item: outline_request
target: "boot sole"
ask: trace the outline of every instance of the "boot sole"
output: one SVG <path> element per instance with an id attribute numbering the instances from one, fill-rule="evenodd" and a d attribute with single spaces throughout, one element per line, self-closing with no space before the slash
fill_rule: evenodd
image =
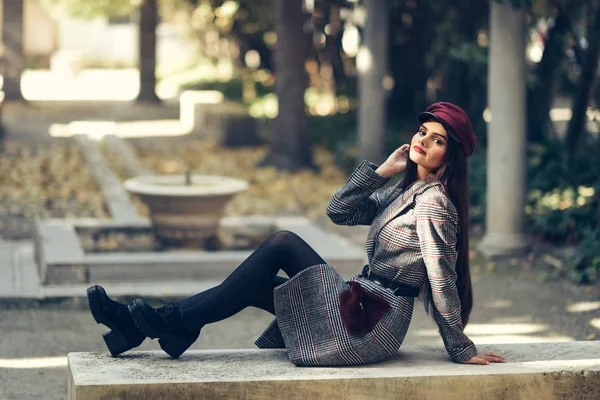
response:
<path id="1" fill-rule="evenodd" d="M 103 334 L 103 338 L 108 349 L 112 356 L 117 356 L 126 351 L 138 346 L 130 342 L 125 334 L 108 318 L 102 310 L 101 303 L 101 297 L 102 295 L 106 296 L 105 291 L 97 285 L 87 288 L 87 298 L 89 307 L 92 315 L 97 324 L 103 324 L 111 330 Z"/>
<path id="2" fill-rule="evenodd" d="M 141 331 L 149 337 L 153 339 L 157 338 L 161 348 L 172 358 L 178 358 L 192 345 L 171 334 L 160 331 L 154 328 L 146 321 L 140 308 L 137 304 L 137 300 L 128 305 L 129 310 L 136 324 Z"/>

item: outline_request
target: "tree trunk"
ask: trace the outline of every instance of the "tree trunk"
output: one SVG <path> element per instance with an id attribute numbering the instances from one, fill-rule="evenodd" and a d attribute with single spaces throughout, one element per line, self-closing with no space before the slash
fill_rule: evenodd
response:
<path id="1" fill-rule="evenodd" d="M 389 121 L 400 121 L 404 119 L 416 123 L 415 116 L 426 108 L 427 104 L 426 93 L 426 84 L 431 71 L 426 62 L 426 57 L 432 45 L 435 35 L 435 29 L 431 29 L 431 24 L 435 23 L 431 17 L 432 11 L 424 5 L 412 10 L 404 9 L 400 11 L 390 12 L 392 19 L 389 31 L 389 60 L 390 68 L 394 82 L 394 86 L 388 98 L 387 105 Z M 412 16 L 412 22 L 409 27 L 402 23 L 402 17 L 404 12 Z"/>
<path id="2" fill-rule="evenodd" d="M 534 86 L 531 90 L 529 97 L 528 130 L 528 140 L 531 142 L 542 142 L 547 138 L 551 124 L 549 113 L 552 106 L 552 102 L 554 95 L 554 87 L 555 79 L 559 64 L 563 58 L 565 45 L 570 28 L 570 22 L 565 10 L 559 6 L 557 11 L 558 13 L 553 26 L 549 29 L 545 42 L 543 55 L 541 60 L 536 69 L 537 78 Z"/>
<path id="3" fill-rule="evenodd" d="M 342 22 L 340 16 L 340 6 L 337 4 L 330 4 L 328 11 L 329 18 L 328 23 L 330 27 L 329 33 L 326 32 L 326 44 L 325 51 L 328 55 L 328 59 L 332 66 L 333 70 L 333 74 L 336 86 L 336 93 L 338 87 L 347 83 L 347 77 L 345 73 L 341 54 Z"/>
<path id="4" fill-rule="evenodd" d="M 23 43 L 23 28 L 24 6 L 24 0 L 3 0 L 3 6 L 2 29 L 2 40 L 4 49 L 2 74 L 4 79 L 3 88 L 6 99 L 15 100 L 22 100 L 21 87 L 21 77 L 24 66 Z"/>
<path id="5" fill-rule="evenodd" d="M 302 7 L 302 0 L 274 0 L 274 7 L 275 24 L 277 37 L 277 44 L 274 57 L 276 74 L 275 91 L 278 97 L 279 110 L 274 125 L 275 132 L 268 153 L 258 166 L 274 166 L 280 169 L 292 171 L 303 169 L 314 169 L 312 158 L 311 139 L 308 128 L 308 120 L 305 110 L 304 92 L 307 88 L 308 82 L 305 66 L 306 55 L 308 51 L 308 41 L 303 29 L 304 17 Z"/>
<path id="6" fill-rule="evenodd" d="M 567 155 L 571 161 L 578 147 L 586 127 L 586 111 L 593 88 L 600 54 L 600 6 L 595 10 L 595 16 L 593 24 L 589 27 L 587 36 L 589 45 L 584 57 L 585 57 L 572 108 L 572 117 L 569 122 L 565 142 L 566 140 Z"/>
<path id="7" fill-rule="evenodd" d="M 155 73 L 156 65 L 156 30 L 158 19 L 158 13 L 157 0 L 141 0 L 138 17 L 139 41 L 139 61 L 140 91 L 137 100 L 139 102 L 153 102 L 155 103 L 160 101 L 156 93 L 156 77 Z"/>
<path id="8" fill-rule="evenodd" d="M 359 133 L 359 145 L 358 154 L 360 160 L 368 160 L 378 164 L 384 161 L 386 116 L 385 112 L 386 92 L 383 86 L 383 80 L 387 72 L 388 60 L 387 54 L 388 48 L 389 6 L 386 0 L 366 0 L 367 17 L 366 24 L 363 34 L 364 41 L 357 58 L 357 68 L 359 76 L 359 113 L 358 117 Z"/>

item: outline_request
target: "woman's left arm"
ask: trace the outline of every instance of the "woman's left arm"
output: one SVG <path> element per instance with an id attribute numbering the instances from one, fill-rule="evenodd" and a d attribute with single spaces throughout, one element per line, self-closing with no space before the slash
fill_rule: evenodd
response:
<path id="1" fill-rule="evenodd" d="M 457 256 L 456 248 L 458 225 L 458 218 L 456 210 L 444 195 L 431 188 L 422 195 L 417 197 L 415 210 L 417 231 L 422 255 L 427 271 L 434 305 L 433 312 L 447 351 L 453 360 L 458 363 L 465 363 L 477 355 L 476 345 L 464 334 L 461 313 L 461 303 L 458 293 L 456 283 L 457 274 L 455 268 Z"/>

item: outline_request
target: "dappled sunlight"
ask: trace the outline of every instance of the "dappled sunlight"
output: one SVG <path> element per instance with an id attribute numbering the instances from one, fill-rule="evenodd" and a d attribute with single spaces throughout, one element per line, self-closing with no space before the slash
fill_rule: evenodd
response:
<path id="1" fill-rule="evenodd" d="M 80 71 L 62 72 L 40 69 L 23 71 L 21 86 L 23 97 L 29 101 L 131 101 L 136 99 L 139 93 L 139 71 L 135 68 L 127 69 L 84 69 Z M 176 99 L 180 94 L 182 85 L 193 76 L 203 76 L 207 82 L 213 80 L 227 82 L 234 78 L 233 71 L 229 71 L 232 66 L 224 62 L 215 67 L 201 64 L 187 71 L 169 76 L 157 82 L 156 93 L 161 100 Z M 346 96 L 336 96 L 330 88 L 307 88 L 305 95 L 305 100 L 309 114 L 322 116 L 348 112 L 354 106 Z M 249 103 L 249 114 L 256 118 L 275 118 L 278 113 L 278 99 L 276 93 L 269 93 L 255 99 Z M 212 99 L 202 99 L 202 103 L 217 103 L 225 101 L 223 93 L 219 92 L 216 98 L 213 90 L 189 90 L 183 92 L 180 100 L 182 104 L 192 101 L 198 96 L 205 96 L 204 92 L 208 92 Z M 181 127 L 163 135 L 149 127 L 142 127 L 150 131 L 147 135 L 137 132 L 122 137 L 169 136 L 184 134 Z M 263 80 L 263 84 L 272 83 L 272 75 L 262 70 L 256 72 L 257 81 Z M 68 130 L 61 126 L 53 128 L 52 136 L 71 136 Z M 174 130 L 169 126 L 168 131 Z"/>
<path id="2" fill-rule="evenodd" d="M 361 73 L 364 74 L 370 71 L 373 67 L 373 57 L 371 51 L 366 47 L 361 47 L 358 52 L 356 63 L 357 70 Z"/>
<path id="3" fill-rule="evenodd" d="M 191 133 L 191 127 L 185 125 L 178 119 L 170 120 L 146 120 L 121 122 L 109 121 L 76 121 L 66 124 L 51 124 L 49 130 L 49 134 L 54 137 L 70 137 L 77 134 L 85 134 L 93 138 L 100 139 L 104 136 L 109 135 L 114 135 L 125 138 L 162 137 L 182 136 Z"/>
<path id="4" fill-rule="evenodd" d="M 575 313 L 588 312 L 600 309 L 600 301 L 590 301 L 586 302 L 581 302 L 575 303 L 566 307 L 567 312 Z"/>
<path id="5" fill-rule="evenodd" d="M 126 69 L 84 69 L 78 72 L 60 72 L 40 69 L 32 70 L 28 69 L 23 72 L 21 80 L 21 89 L 24 99 L 30 101 L 130 101 L 136 99 L 139 93 L 139 72 L 137 68 L 128 68 Z M 176 97 L 179 93 L 179 81 L 172 79 L 165 79 L 157 83 L 156 93 L 159 98 L 164 100 Z"/>
<path id="6" fill-rule="evenodd" d="M 590 325 L 591 325 L 595 328 L 599 330 L 600 330 L 600 318 L 595 318 L 597 319 L 593 319 L 590 321 Z"/>
<path id="7" fill-rule="evenodd" d="M 570 121 L 572 117 L 572 109 L 564 107 L 565 108 L 552 108 L 550 111 L 550 119 L 555 122 L 564 121 Z M 596 120 L 600 120 L 600 110 L 594 109 L 588 107 L 586 111 L 586 116 L 588 120 L 592 121 Z"/>
<path id="8" fill-rule="evenodd" d="M 44 368 L 48 368 L 67 367 L 67 356 L 60 356 L 58 357 L 48 357 L 26 358 L 0 358 L 0 368 L 13 369 L 25 369 Z"/>
<path id="9" fill-rule="evenodd" d="M 570 108 L 554 108 L 550 110 L 550 119 L 553 121 L 568 121 L 570 120 L 572 116 L 572 112 Z"/>
<path id="10" fill-rule="evenodd" d="M 532 190 L 528 195 L 529 200 L 535 204 L 527 205 L 524 211 L 528 214 L 534 213 L 541 214 L 548 210 L 563 210 L 571 208 L 579 208 L 587 206 L 592 202 L 596 191 L 593 187 L 579 186 L 575 189 L 570 187 L 566 188 L 556 188 L 548 192 L 544 192 L 538 189 Z"/>
<path id="11" fill-rule="evenodd" d="M 278 99 L 276 94 L 270 93 L 254 101 L 249 107 L 248 111 L 250 115 L 256 118 L 267 118 L 274 119 L 278 114 Z"/>
<path id="12" fill-rule="evenodd" d="M 344 28 L 342 39 L 342 47 L 345 53 L 350 57 L 355 57 L 359 52 L 360 37 L 360 33 L 357 27 L 349 23 L 348 22 Z"/>
<path id="13" fill-rule="evenodd" d="M 518 343 L 555 342 L 565 342 L 574 341 L 573 337 L 553 334 L 550 330 L 549 326 L 545 324 L 525 323 L 515 323 L 497 324 L 499 323 L 484 324 L 470 323 L 464 331 L 476 344 Z M 415 336 L 434 338 L 440 335 L 437 329 L 422 329 L 415 332 Z"/>
<path id="14" fill-rule="evenodd" d="M 87 69 L 75 74 L 54 72 L 50 70 L 24 70 L 21 80 L 21 88 L 23 97 L 30 101 L 69 101 L 77 100 L 102 101 L 129 101 L 135 99 L 139 92 L 139 76 L 138 69 Z"/>

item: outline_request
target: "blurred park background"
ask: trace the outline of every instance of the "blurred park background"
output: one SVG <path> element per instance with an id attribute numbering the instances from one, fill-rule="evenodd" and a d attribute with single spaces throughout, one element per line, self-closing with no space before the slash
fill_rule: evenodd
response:
<path id="1" fill-rule="evenodd" d="M 249 186 L 224 206 L 224 217 L 301 216 L 324 232 L 363 248 L 367 227 L 336 227 L 325 217 L 325 205 L 362 159 L 379 162 L 414 135 L 417 115 L 435 101 L 451 101 L 463 107 L 471 117 L 480 145 L 469 161 L 472 241 L 471 264 L 475 285 L 475 308 L 470 329 L 475 342 L 596 340 L 600 327 L 600 124 L 598 72 L 600 53 L 600 0 L 459 0 L 268 0 L 2 0 L 2 83 L 0 158 L 0 270 L 5 270 L 0 315 L 0 398 L 61 398 L 66 388 L 65 354 L 70 351 L 105 351 L 101 333 L 80 301 L 91 278 L 47 274 L 40 265 L 40 221 L 113 221 L 120 226 L 139 225 L 150 215 L 148 205 L 131 193 L 115 201 L 124 181 L 137 175 L 221 175 L 244 180 Z M 248 310 L 202 335 L 195 348 L 248 348 L 270 319 L 256 310 Z M 104 253 L 134 248 L 132 234 L 95 235 L 82 245 L 86 252 Z M 408 342 L 441 342 L 430 320 L 420 312 Z M 145 289 L 149 297 L 172 297 L 194 291 L 193 281 L 183 292 Z M 124 289 L 119 293 L 124 300 L 141 293 Z M 134 217 L 118 219 L 121 205 Z M 153 341 L 144 348 L 159 349 Z"/>

